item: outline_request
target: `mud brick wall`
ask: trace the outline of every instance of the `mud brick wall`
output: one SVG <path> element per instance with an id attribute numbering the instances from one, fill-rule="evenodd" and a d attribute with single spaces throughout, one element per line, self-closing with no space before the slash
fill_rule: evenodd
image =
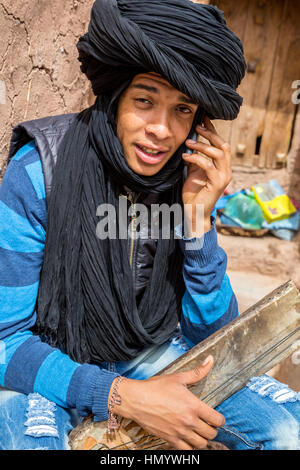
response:
<path id="1" fill-rule="evenodd" d="M 0 0 L 0 148 L 0 180 L 4 172 L 12 126 L 20 122 L 50 115 L 79 111 L 92 103 L 94 98 L 88 81 L 80 70 L 76 45 L 79 37 L 86 32 L 93 0 Z"/>

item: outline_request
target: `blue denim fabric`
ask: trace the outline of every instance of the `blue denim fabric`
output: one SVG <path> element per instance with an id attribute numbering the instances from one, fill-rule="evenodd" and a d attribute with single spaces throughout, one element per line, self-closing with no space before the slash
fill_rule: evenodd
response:
<path id="1" fill-rule="evenodd" d="M 226 425 L 218 431 L 218 435 L 215 440 L 222 443 L 232 450 L 300 450 L 300 394 L 291 390 L 285 385 L 268 376 L 253 377 L 247 385 L 215 408 L 226 417 Z M 0 450 L 17 450 L 31 449 L 68 450 L 68 434 L 78 422 L 75 410 L 66 410 L 54 404 L 37 394 L 25 395 L 0 389 Z M 149 348 L 144 351 L 134 360 L 126 362 L 116 362 L 101 364 L 107 369 L 133 379 L 145 379 L 155 374 L 167 365 L 175 360 L 190 348 L 182 338 L 180 331 L 177 331 L 173 338 L 161 346 Z"/>

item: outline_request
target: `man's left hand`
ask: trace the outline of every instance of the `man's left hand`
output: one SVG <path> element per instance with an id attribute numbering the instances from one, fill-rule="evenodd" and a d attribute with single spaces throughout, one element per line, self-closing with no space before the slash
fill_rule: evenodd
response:
<path id="1" fill-rule="evenodd" d="M 182 199 L 184 204 L 190 204 L 192 210 L 185 216 L 189 233 L 191 236 L 201 236 L 196 231 L 196 223 L 197 205 L 203 205 L 204 225 L 204 233 L 211 229 L 210 215 L 214 208 L 217 201 L 224 191 L 230 182 L 232 177 L 231 164 L 231 153 L 229 144 L 224 141 L 217 133 L 209 118 L 205 116 L 204 121 L 204 126 L 196 125 L 196 132 L 203 137 L 208 140 L 209 144 L 191 140 L 186 141 L 186 146 L 195 152 L 201 152 L 203 155 L 195 153 L 189 154 L 183 153 L 182 157 L 188 164 L 188 174 L 182 190 Z"/>

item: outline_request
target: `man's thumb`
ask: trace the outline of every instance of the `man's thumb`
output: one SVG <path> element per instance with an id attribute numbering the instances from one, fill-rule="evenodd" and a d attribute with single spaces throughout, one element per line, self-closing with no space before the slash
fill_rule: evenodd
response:
<path id="1" fill-rule="evenodd" d="M 196 383 L 200 381 L 208 374 L 212 367 L 214 362 L 213 356 L 209 355 L 200 365 L 195 368 L 185 372 L 185 384 L 187 385 Z"/>

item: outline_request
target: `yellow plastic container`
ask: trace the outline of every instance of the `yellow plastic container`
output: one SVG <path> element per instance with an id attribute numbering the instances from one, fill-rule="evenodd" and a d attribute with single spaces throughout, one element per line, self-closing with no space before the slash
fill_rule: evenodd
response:
<path id="1" fill-rule="evenodd" d="M 267 183 L 263 183 L 252 186 L 251 189 L 253 192 L 256 200 L 262 209 L 265 218 L 268 223 L 271 223 L 275 221 L 282 220 L 289 217 L 297 211 L 295 207 L 288 196 L 284 192 L 282 188 L 276 180 L 272 180 Z"/>

